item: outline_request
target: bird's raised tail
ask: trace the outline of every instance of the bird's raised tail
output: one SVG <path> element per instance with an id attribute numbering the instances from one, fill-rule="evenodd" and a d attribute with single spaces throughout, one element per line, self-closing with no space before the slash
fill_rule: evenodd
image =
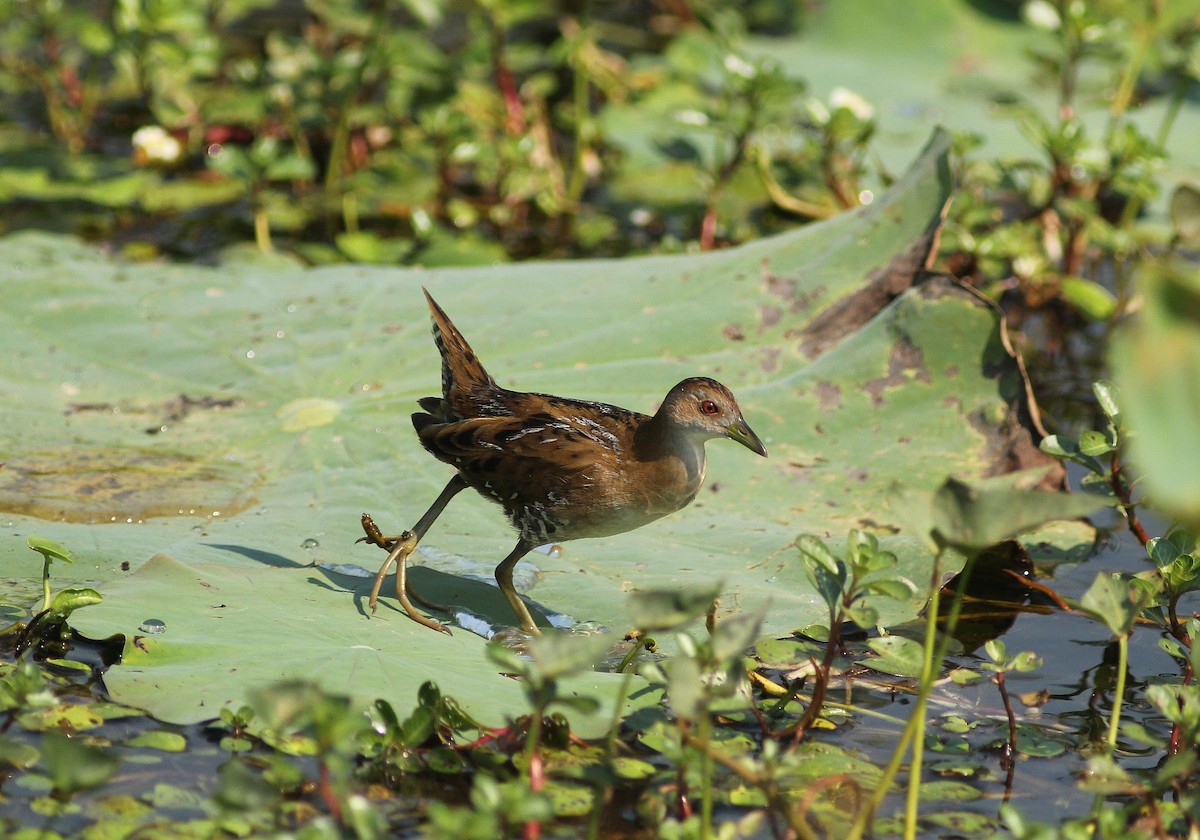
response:
<path id="1" fill-rule="evenodd" d="M 442 359 L 442 385 L 443 399 L 453 407 L 460 396 L 496 388 L 496 383 L 483 366 L 469 344 L 427 290 L 423 289 L 431 311 L 434 340 Z"/>

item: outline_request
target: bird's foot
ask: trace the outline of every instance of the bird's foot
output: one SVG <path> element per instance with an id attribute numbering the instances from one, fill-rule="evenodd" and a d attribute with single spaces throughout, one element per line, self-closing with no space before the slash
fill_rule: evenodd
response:
<path id="1" fill-rule="evenodd" d="M 413 604 L 412 599 L 432 610 L 450 612 L 447 608 L 433 603 L 410 591 L 407 585 L 407 560 L 419 541 L 414 533 L 407 531 L 398 536 L 383 536 L 369 515 L 363 514 L 362 522 L 366 537 L 359 539 L 389 550 L 389 554 L 375 577 L 368 604 L 373 615 L 377 609 L 379 593 L 384 579 L 392 565 L 396 563 L 396 593 L 399 603 L 411 619 L 433 630 L 450 634 L 450 630 L 443 624 L 420 613 Z"/>
<path id="2" fill-rule="evenodd" d="M 367 542 L 388 551 L 392 550 L 398 542 L 412 536 L 412 533 L 407 531 L 400 535 L 394 536 L 384 536 L 370 514 L 364 513 L 361 518 L 361 523 L 365 536 L 356 540 L 356 543 Z"/>
<path id="3" fill-rule="evenodd" d="M 376 611 L 379 593 L 384 579 L 393 563 L 397 563 L 397 588 L 399 592 L 403 587 L 402 581 L 406 578 L 406 566 L 407 558 L 416 547 L 417 541 L 412 533 L 407 533 L 398 537 L 388 538 L 386 545 L 377 542 L 369 536 L 363 539 L 388 549 L 389 553 L 375 577 L 368 604 L 373 614 Z"/>

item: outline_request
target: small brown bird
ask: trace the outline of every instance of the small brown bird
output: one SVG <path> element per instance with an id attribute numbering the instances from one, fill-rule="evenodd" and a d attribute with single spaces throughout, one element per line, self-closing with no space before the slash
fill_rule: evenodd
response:
<path id="1" fill-rule="evenodd" d="M 410 602 L 406 579 L 406 560 L 449 501 L 468 486 L 501 505 L 520 537 L 515 547 L 495 569 L 496 580 L 526 632 L 538 634 L 534 620 L 513 586 L 513 567 L 530 550 L 542 544 L 624 533 L 688 506 L 698 493 L 706 471 L 705 441 L 725 436 L 766 457 L 766 448 L 748 425 L 731 391 L 713 379 L 698 377 L 683 380 L 670 390 L 656 414 L 649 416 L 607 404 L 503 389 L 486 371 L 469 344 L 426 290 L 433 323 L 433 336 L 442 359 L 442 396 L 419 399 L 422 410 L 411 417 L 423 448 L 457 472 L 412 530 L 397 537 L 383 537 L 367 514 L 362 517 L 368 540 L 390 551 L 376 578 L 368 604 L 374 612 L 382 581 L 393 562 L 397 563 L 396 595 L 410 618 L 432 629 L 449 632 L 444 625 L 419 613 Z"/>

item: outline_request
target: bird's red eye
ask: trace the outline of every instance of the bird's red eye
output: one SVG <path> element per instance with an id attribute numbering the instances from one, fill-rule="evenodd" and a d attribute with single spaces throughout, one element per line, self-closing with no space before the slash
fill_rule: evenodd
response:
<path id="1" fill-rule="evenodd" d="M 707 415 L 714 415 L 719 413 L 719 409 L 715 402 L 708 400 L 703 400 L 700 405 L 701 412 Z"/>

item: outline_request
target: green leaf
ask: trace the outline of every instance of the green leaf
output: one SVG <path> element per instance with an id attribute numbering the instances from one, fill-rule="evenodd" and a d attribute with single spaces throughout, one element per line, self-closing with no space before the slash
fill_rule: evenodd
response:
<path id="1" fill-rule="evenodd" d="M 526 649 L 541 678 L 548 680 L 589 671 L 609 652 L 611 638 L 603 635 L 578 635 L 558 632 L 545 634 L 530 641 Z"/>
<path id="2" fill-rule="evenodd" d="M 264 175 L 267 179 L 277 181 L 311 181 L 315 175 L 314 164 L 310 158 L 293 153 L 283 155 L 269 162 L 265 167 Z"/>
<path id="3" fill-rule="evenodd" d="M 412 249 L 411 243 L 401 239 L 383 237 L 368 231 L 339 234 L 336 238 L 337 248 L 353 261 L 370 264 L 396 264 Z"/>
<path id="4" fill-rule="evenodd" d="M 1120 410 L 1120 397 L 1117 387 L 1109 380 L 1099 380 L 1093 384 L 1092 390 L 1102 411 L 1115 425 L 1119 426 Z"/>
<path id="5" fill-rule="evenodd" d="M 999 639 L 991 639 L 986 642 L 984 646 L 985 652 L 992 661 L 998 665 L 1003 665 L 1006 661 L 1006 647 L 1003 641 Z"/>
<path id="6" fill-rule="evenodd" d="M 412 526 L 445 485 L 451 471 L 422 450 L 408 421 L 416 400 L 437 392 L 441 378 L 420 287 L 427 285 L 504 386 L 595 399 L 652 412 L 675 381 L 712 374 L 728 384 L 772 455 L 764 461 L 725 440 L 708 443 L 708 484 L 689 508 L 634 532 L 530 554 L 515 567 L 517 586 L 535 609 L 625 632 L 628 593 L 726 581 L 721 610 L 752 613 L 768 603 L 760 633 L 779 636 L 829 616 L 791 545 L 799 532 L 843 534 L 869 520 L 898 565 L 888 574 L 928 581 L 932 554 L 911 516 L 883 505 L 893 484 L 926 501 L 947 475 L 999 472 L 1026 431 L 1010 423 L 1010 395 L 1024 392 L 1018 365 L 1002 348 L 997 313 L 943 277 L 872 306 L 864 277 L 912 278 L 909 254 L 927 245 L 952 189 L 947 137 L 938 133 L 906 174 L 867 208 L 740 247 L 700 254 L 431 270 L 342 267 L 313 270 L 230 258 L 219 267 L 117 263 L 98 250 L 63 238 L 25 232 L 0 240 L 0 385 L 8 397 L 0 408 L 0 505 L 21 539 L 0 540 L 0 577 L 33 580 L 23 538 L 32 532 L 89 549 L 88 568 L 75 570 L 105 601 L 73 615 L 74 629 L 94 638 L 125 635 L 124 660 L 105 674 L 112 695 L 170 722 L 196 721 L 245 704 L 254 685 L 305 676 L 367 708 L 377 698 L 410 698 L 430 678 L 481 722 L 497 725 L 528 710 L 521 686 L 500 675 L 481 638 L 461 628 L 448 637 L 412 623 L 397 607 L 389 579 L 374 617 L 364 605 L 384 552 L 356 543 L 364 510 L 389 534 Z M 515 539 L 494 504 L 465 492 L 449 505 L 408 563 L 411 588 L 462 618 L 495 628 L 513 623 L 510 604 L 490 581 Z M 586 737 L 605 730 L 618 711 L 657 701 L 640 679 L 623 698 L 624 676 L 584 673 L 563 679 L 562 690 L 602 700 L 603 708 L 571 725 Z M 919 598 L 872 600 L 873 620 L 888 626 L 913 618 L 924 604 Z M 1091 539 L 1081 528 L 1068 534 L 1071 547 Z"/>
<path id="7" fill-rule="evenodd" d="M 214 717 L 223 706 L 240 707 L 265 677 L 310 676 L 333 690 L 348 692 L 363 709 L 379 697 L 412 698 L 430 677 L 436 677 L 443 692 L 457 698 L 471 715 L 500 725 L 497 709 L 524 710 L 527 706 L 519 683 L 501 676 L 477 637 L 460 630 L 449 637 L 431 632 L 396 614 L 370 619 L 346 607 L 365 598 L 368 581 L 351 578 L 358 591 L 343 589 L 346 577 L 309 567 L 301 575 L 268 566 L 236 568 L 221 564 L 186 565 L 165 555 L 157 555 L 124 580 L 107 586 L 105 603 L 76 614 L 77 621 L 93 610 L 111 608 L 123 627 L 135 627 L 151 615 L 164 617 L 164 630 L 157 635 L 138 635 L 137 644 L 127 644 L 122 666 L 106 672 L 106 686 L 134 705 L 153 708 L 158 718 L 173 723 Z M 599 734 L 607 730 L 623 675 L 586 674 L 562 681 L 565 688 L 589 696 L 608 696 L 607 708 L 590 718 L 571 721 L 578 732 Z M 451 591 L 428 585 L 421 590 L 436 598 Z M 464 580 L 443 574 L 452 589 Z M 496 588 L 473 581 L 501 600 Z M 164 692 L 162 680 L 167 680 L 172 690 Z M 637 704 L 654 702 L 649 696 Z"/>
<path id="8" fill-rule="evenodd" d="M 1106 455 L 1114 451 L 1114 447 L 1109 440 L 1107 436 L 1099 432 L 1089 430 L 1081 433 L 1079 440 L 1079 451 L 1086 456 L 1097 456 Z"/>
<path id="9" fill-rule="evenodd" d="M 1060 290 L 1062 298 L 1084 314 L 1096 321 L 1103 321 L 1111 318 L 1116 311 L 1117 301 L 1113 293 L 1097 282 L 1082 277 L 1068 276 L 1062 278 Z"/>
<path id="10" fill-rule="evenodd" d="M 6 764 L 11 767 L 22 770 L 27 769 L 37 763 L 41 756 L 37 748 L 30 744 L 19 742 L 4 734 L 0 733 L 0 764 Z"/>
<path id="11" fill-rule="evenodd" d="M 40 537 L 30 536 L 27 540 L 28 547 L 41 554 L 48 560 L 60 560 L 69 563 L 74 562 L 70 551 L 55 541 Z"/>
<path id="12" fill-rule="evenodd" d="M 87 606 L 101 603 L 103 598 L 96 590 L 88 588 L 73 588 L 60 591 L 53 598 L 51 604 L 51 611 L 56 614 L 68 617 L 74 610 Z"/>
<path id="13" fill-rule="evenodd" d="M 1083 453 L 1078 441 L 1059 435 L 1048 435 L 1042 439 L 1039 445 L 1042 451 L 1057 458 L 1073 461 L 1084 466 L 1095 475 L 1106 475 L 1103 465 L 1095 457 Z"/>
<path id="14" fill-rule="evenodd" d="M 856 576 L 861 577 L 895 565 L 898 559 L 888 551 L 881 550 L 878 539 L 875 535 L 859 529 L 851 531 L 847 553 L 847 562 Z"/>
<path id="15" fill-rule="evenodd" d="M 689 583 L 674 589 L 652 589 L 631 593 L 627 602 L 630 619 L 636 628 L 649 632 L 654 632 L 676 628 L 705 614 L 721 591 L 722 583 Z"/>
<path id="16" fill-rule="evenodd" d="M 860 601 L 845 610 L 845 619 L 863 628 L 872 628 L 881 626 L 879 611 L 872 606 L 866 604 Z"/>
<path id="17" fill-rule="evenodd" d="M 246 150 L 238 146 L 225 144 L 217 154 L 209 155 L 206 159 L 209 166 L 215 171 L 230 178 L 251 182 L 257 180 L 261 175 L 261 169 Z"/>
<path id="18" fill-rule="evenodd" d="M 724 618 L 717 622 L 711 636 L 712 656 L 714 661 L 720 665 L 744 654 L 758 636 L 767 605 L 762 605 L 757 611 L 745 612 Z"/>
<path id="19" fill-rule="evenodd" d="M 47 732 L 42 739 L 42 760 L 55 792 L 68 796 L 77 792 L 95 787 L 106 781 L 116 769 L 120 762 L 114 751 L 95 748 L 87 745 L 74 738 L 69 738 L 56 732 Z"/>
<path id="20" fill-rule="evenodd" d="M 823 565 L 809 563 L 805 570 L 809 580 L 818 594 L 822 597 L 830 612 L 831 617 L 835 616 L 843 595 L 844 576 L 839 576 L 832 573 Z"/>
<path id="21" fill-rule="evenodd" d="M 280 793 L 244 760 L 234 757 L 220 766 L 217 771 L 217 785 L 213 795 L 214 800 L 223 808 L 235 812 L 249 812 L 270 808 L 279 801 Z"/>
<path id="22" fill-rule="evenodd" d="M 979 550 L 1019 535 L 1050 521 L 1085 516 L 1104 506 L 1103 501 L 1089 495 L 1073 495 L 1026 489 L 994 481 L 974 484 L 951 478 L 933 495 L 933 532 L 945 543 L 968 550 Z"/>
<path id="23" fill-rule="evenodd" d="M 1103 573 L 1098 575 L 1080 600 L 1080 606 L 1094 619 L 1101 622 L 1115 635 L 1127 635 L 1131 630 L 1138 615 L 1148 599 L 1146 592 L 1133 585 L 1131 581 L 1109 573 Z"/>
<path id="24" fill-rule="evenodd" d="M 906 578 L 897 577 L 868 582 L 864 586 L 865 591 L 870 594 L 875 594 L 896 600 L 902 600 L 914 598 L 920 591 L 916 584 Z"/>
<path id="25" fill-rule="evenodd" d="M 1066 752 L 1067 746 L 1060 737 L 1055 737 L 1055 733 L 1043 729 L 1039 727 L 1026 724 L 1018 724 L 1017 750 L 1021 755 L 1033 757 L 1049 758 L 1061 755 Z"/>
<path id="26" fill-rule="evenodd" d="M 1150 265 L 1138 276 L 1146 304 L 1140 318 L 1123 325 L 1111 345 L 1110 360 L 1121 393 L 1124 425 L 1137 433 L 1129 440 L 1129 458 L 1142 475 L 1139 482 L 1151 503 L 1190 523 L 1200 522 L 1200 436 L 1195 434 L 1193 418 L 1200 416 L 1200 283 L 1194 265 L 1172 262 Z"/>
<path id="27" fill-rule="evenodd" d="M 1194 184 L 1182 183 L 1177 186 L 1171 196 L 1169 210 L 1170 218 L 1178 243 L 1185 248 L 1200 248 L 1200 190 Z"/>
<path id="28" fill-rule="evenodd" d="M 667 693 L 672 711 L 683 719 L 694 720 L 701 711 L 706 695 L 704 677 L 697 659 L 692 656 L 679 656 L 666 661 L 663 668 L 668 680 L 667 685 Z"/>
<path id="29" fill-rule="evenodd" d="M 187 739 L 180 733 L 155 730 L 140 733 L 132 738 L 124 742 L 125 746 L 152 749 L 167 752 L 183 752 L 187 747 Z"/>
<path id="30" fill-rule="evenodd" d="M 1036 670 L 1042 667 L 1044 661 L 1041 657 L 1030 651 L 1022 651 L 1014 656 L 1011 662 L 1014 670 L 1022 673 Z"/>
<path id="31" fill-rule="evenodd" d="M 796 544 L 802 558 L 807 564 L 824 569 L 832 575 L 844 578 L 844 572 L 841 561 L 834 555 L 820 538 L 810 534 L 805 534 L 798 538 Z"/>
<path id="32" fill-rule="evenodd" d="M 886 636 L 867 640 L 867 645 L 878 656 L 862 660 L 862 664 L 880 672 L 911 678 L 919 678 L 923 672 L 924 654 L 922 645 L 914 640 L 898 636 Z"/>
<path id="33" fill-rule="evenodd" d="M 418 706 L 406 720 L 400 725 L 398 733 L 398 741 L 406 747 L 415 748 L 424 744 L 434 732 L 434 714 L 428 707 Z"/>

